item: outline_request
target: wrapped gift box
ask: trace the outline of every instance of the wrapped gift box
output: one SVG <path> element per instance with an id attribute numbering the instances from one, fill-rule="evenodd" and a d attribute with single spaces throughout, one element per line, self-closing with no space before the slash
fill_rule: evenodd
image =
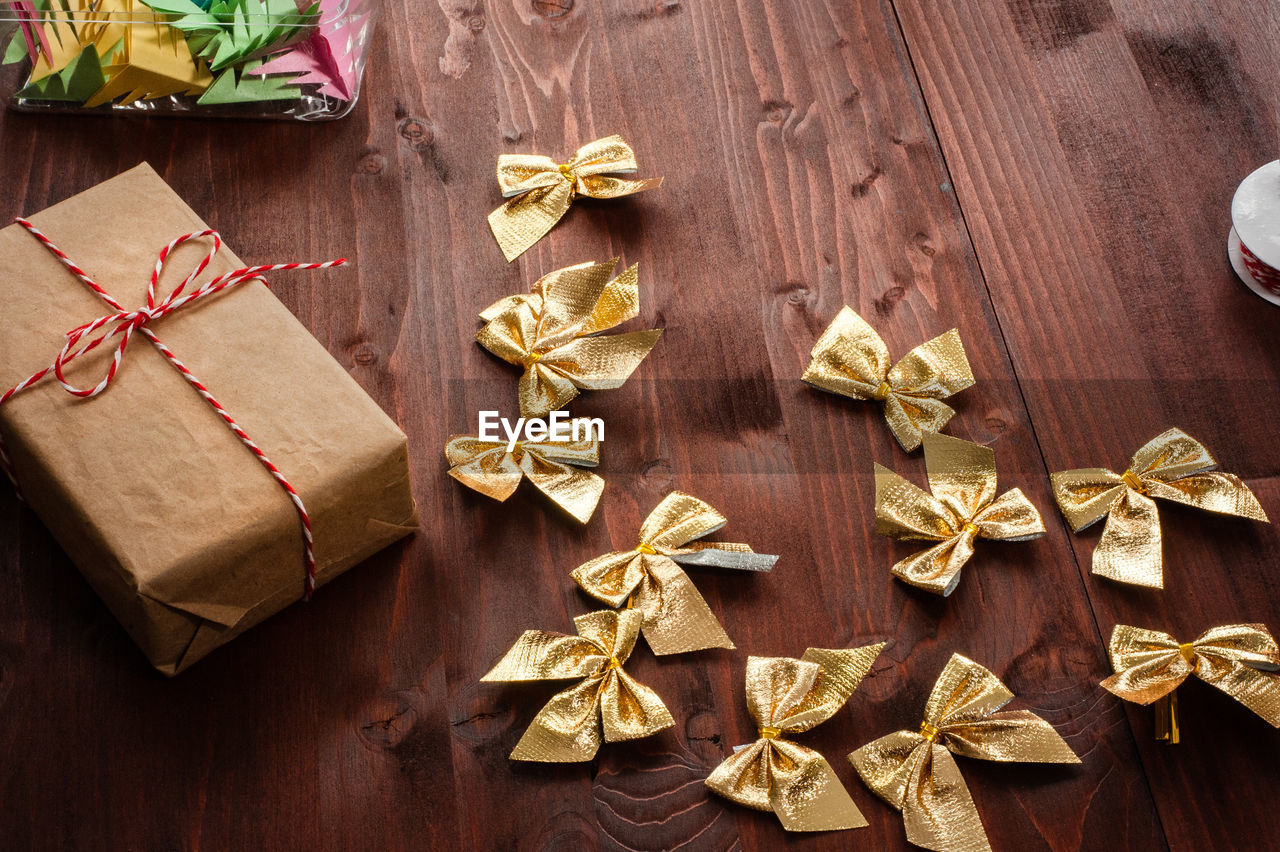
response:
<path id="1" fill-rule="evenodd" d="M 283 489 L 179 373 L 146 339 L 136 334 L 111 385 L 97 398 L 76 398 L 50 377 L 0 405 L 0 425 L 22 494 L 157 669 L 172 676 L 243 631 L 303 596 L 306 571 L 299 517 Z M 151 324 L 152 330 L 198 377 L 298 490 L 313 523 L 318 586 L 417 528 L 404 434 L 262 282 L 255 280 L 202 300 Z M 142 305 L 159 250 L 178 236 L 208 227 L 145 163 L 32 217 L 31 221 L 128 310 Z M 0 230 L 0 392 L 50 365 L 71 329 L 111 311 L 26 230 L 16 224 Z M 178 247 L 156 289 L 167 296 L 211 247 L 207 238 Z M 94 386 L 104 373 L 114 347 L 109 343 L 73 362 L 66 376 L 73 384 Z M 225 247 L 197 283 L 245 265 Z M 278 272 L 282 275 L 338 276 L 342 272 Z"/>

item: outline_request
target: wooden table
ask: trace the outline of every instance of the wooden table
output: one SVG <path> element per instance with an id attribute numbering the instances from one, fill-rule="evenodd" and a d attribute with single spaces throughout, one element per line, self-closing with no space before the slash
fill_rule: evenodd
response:
<path id="1" fill-rule="evenodd" d="M 1091 465 L 1123 466 L 1134 449 L 1174 424 L 1197 436 L 1279 516 L 1280 310 L 1235 281 L 1224 251 L 1232 190 L 1247 172 L 1276 156 L 1280 7 L 1241 0 L 829 0 L 822 2 L 388 0 L 359 109 L 334 125 L 4 116 L 0 121 L 0 216 L 36 211 L 146 159 L 250 262 L 351 255 L 355 269 L 329 277 L 279 277 L 275 291 L 409 434 L 423 530 L 170 681 L 154 673 L 35 518 L 4 489 L 0 503 L 0 846 L 104 849 L 650 849 L 895 848 L 905 844 L 900 816 L 862 786 L 844 755 L 877 736 L 916 724 L 930 685 L 954 650 L 978 659 L 1063 733 L 1084 761 L 1078 768 L 961 763 L 995 849 L 1210 849 L 1279 843 L 1280 733 L 1202 682 L 1181 689 L 1185 742 L 1174 748 L 1153 741 L 1151 710 L 1124 704 L 1096 686 L 1109 672 L 1104 641 L 1117 621 L 1193 636 L 1212 624 L 1259 620 L 1280 631 L 1280 538 L 1275 527 L 1164 506 L 1166 590 L 1118 587 L 1088 572 L 1098 530 L 1073 536 L 1052 504 L 1047 472 Z M 783 556 L 767 577 L 700 571 L 695 580 L 739 647 L 660 661 L 641 649 L 628 669 L 666 698 L 677 725 L 652 739 L 606 747 L 591 765 L 511 765 L 505 756 L 553 687 L 509 688 L 476 682 L 525 627 L 565 630 L 590 605 L 567 578 L 571 567 L 608 549 L 633 547 L 640 519 L 674 487 L 702 496 L 731 518 L 725 536 Z M 478 309 L 559 266 L 616 255 L 642 267 L 642 327 L 667 329 L 657 348 L 623 390 L 585 395 L 575 412 L 606 418 L 605 496 L 594 522 L 580 529 L 526 487 L 502 507 L 452 482 L 440 451 L 448 434 L 474 429 L 478 408 L 513 408 L 516 373 L 472 343 Z M 875 407 L 820 393 L 798 381 L 814 339 L 845 303 L 872 321 L 896 353 L 956 325 L 977 376 L 948 432 L 995 447 L 1003 487 L 1020 486 L 1043 511 L 1049 534 L 1034 543 L 984 546 L 950 599 L 920 593 L 891 578 L 888 567 L 913 549 L 873 535 L 873 459 L 923 482 L 923 460 L 896 447 Z M 775 819 L 710 797 L 701 781 L 732 747 L 755 736 L 741 690 L 746 658 L 881 641 L 890 644 L 845 709 L 802 740 L 827 756 L 872 825 L 858 832 L 786 837 Z M 666 175 L 661 190 L 621 203 L 582 204 L 516 264 L 505 263 L 484 221 L 499 199 L 492 172 L 499 152 L 563 153 L 612 132 L 634 144 L 645 176 Z"/>

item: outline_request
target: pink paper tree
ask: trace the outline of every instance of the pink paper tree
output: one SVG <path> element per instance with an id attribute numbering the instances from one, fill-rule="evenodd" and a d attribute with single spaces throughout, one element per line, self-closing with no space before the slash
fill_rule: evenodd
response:
<path id="1" fill-rule="evenodd" d="M 353 100 L 363 62 L 363 51 L 368 34 L 365 29 L 373 23 L 369 0 L 320 0 L 321 11 L 320 24 L 310 38 L 271 58 L 260 67 L 247 73 L 258 75 L 295 74 L 290 82 L 294 85 L 309 83 L 319 84 L 319 93 L 344 101 Z"/>

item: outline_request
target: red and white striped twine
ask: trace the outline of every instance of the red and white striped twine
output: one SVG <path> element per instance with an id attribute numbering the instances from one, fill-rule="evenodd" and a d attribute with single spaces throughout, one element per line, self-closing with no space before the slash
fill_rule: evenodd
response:
<path id="1" fill-rule="evenodd" d="M 1247 270 L 1257 282 L 1272 294 L 1280 296 L 1280 271 L 1260 259 L 1241 241 L 1240 246 L 1241 255 Z"/>
<path id="2" fill-rule="evenodd" d="M 312 270 L 345 265 L 345 259 L 321 263 L 295 263 L 246 267 L 218 276 L 188 293 L 184 293 L 208 266 L 223 245 L 219 234 L 211 229 L 180 236 L 161 250 L 149 281 L 147 301 L 143 308 L 128 311 L 77 265 L 42 232 L 26 219 L 19 218 L 15 221 L 26 229 L 60 260 L 65 267 L 115 311 L 84 324 L 66 334 L 66 342 L 52 364 L 24 380 L 0 396 L 0 407 L 17 394 L 53 373 L 61 386 L 73 396 L 92 398 L 106 390 L 118 372 L 127 345 L 136 331 L 146 337 L 213 409 L 283 488 L 296 509 L 302 527 L 306 566 L 304 599 L 309 600 L 315 588 L 315 562 L 311 522 L 301 497 L 285 476 L 181 360 L 156 337 L 149 324 L 186 306 L 248 281 L 261 280 L 262 273 L 295 269 Z M 211 237 L 213 246 L 187 277 L 161 302 L 156 302 L 156 286 L 171 253 L 181 244 L 205 237 Z M 67 380 L 64 370 L 68 364 L 113 338 L 120 338 L 103 379 L 91 388 L 76 387 Z M 0 434 L 0 464 L 21 499 L 21 493 L 3 438 Z"/>

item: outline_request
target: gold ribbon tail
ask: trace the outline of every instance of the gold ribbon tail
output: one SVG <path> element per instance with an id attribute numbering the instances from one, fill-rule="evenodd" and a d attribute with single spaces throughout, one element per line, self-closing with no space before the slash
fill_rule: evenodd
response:
<path id="1" fill-rule="evenodd" d="M 1155 738 L 1174 746 L 1180 742 L 1180 731 L 1178 719 L 1177 700 L 1177 689 L 1158 699 L 1155 704 Z"/>

